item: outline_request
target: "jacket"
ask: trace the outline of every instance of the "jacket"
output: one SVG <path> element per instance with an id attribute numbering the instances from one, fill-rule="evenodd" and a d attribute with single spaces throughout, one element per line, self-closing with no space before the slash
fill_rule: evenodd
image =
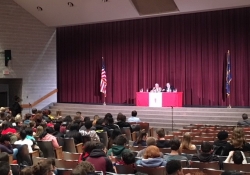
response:
<path id="1" fill-rule="evenodd" d="M 77 144 L 78 144 L 83 142 L 82 137 L 82 135 L 76 130 L 72 130 L 74 131 L 70 131 L 65 134 L 65 138 L 73 138 L 74 139 L 74 143 Z"/>
<path id="2" fill-rule="evenodd" d="M 108 156 L 111 156 L 111 153 L 113 153 L 113 156 L 121 157 L 122 153 L 126 151 L 130 151 L 130 150 L 125 148 L 124 146 L 116 145 L 115 146 L 111 146 L 113 147 L 109 149 L 107 153 Z"/>
<path id="3" fill-rule="evenodd" d="M 56 137 L 57 138 L 61 138 L 59 137 L 64 138 L 64 134 L 60 132 L 56 131 L 52 134 L 52 135 Z"/>
<path id="4" fill-rule="evenodd" d="M 121 121 L 118 121 L 116 124 L 121 128 L 125 127 L 129 127 L 132 134 L 133 131 L 131 126 L 130 123 Z"/>
<path id="5" fill-rule="evenodd" d="M 139 165 L 147 167 L 153 167 L 166 166 L 166 162 L 167 163 L 163 158 L 159 157 L 155 158 L 151 158 L 138 160 L 136 163 L 136 165 Z"/>
<path id="6" fill-rule="evenodd" d="M 244 119 L 246 120 L 241 120 L 237 122 L 237 125 L 242 126 L 250 126 L 250 120 L 248 119 Z"/>
<path id="7" fill-rule="evenodd" d="M 214 149 L 212 150 L 214 150 L 214 154 L 222 156 L 228 156 L 231 146 L 231 144 L 224 140 L 217 140 L 215 141 L 214 142 L 214 146 L 213 144 Z M 221 151 L 219 150 L 220 148 L 221 146 Z"/>
<path id="8" fill-rule="evenodd" d="M 191 161 L 195 161 L 206 162 L 219 161 L 219 158 L 215 155 L 208 153 L 199 153 L 201 154 L 197 154 L 193 155 Z"/>
<path id="9" fill-rule="evenodd" d="M 13 149 L 11 144 L 7 146 L 2 144 L 0 144 L 0 148 L 1 152 L 5 152 L 9 154 L 13 154 Z"/>
<path id="10" fill-rule="evenodd" d="M 59 148 L 59 147 L 56 137 L 50 134 L 46 134 L 41 140 L 39 137 L 39 140 L 44 141 L 52 141 L 52 144 L 54 148 Z"/>
<path id="11" fill-rule="evenodd" d="M 100 149 L 96 149 L 92 150 L 92 151 L 89 156 L 86 160 L 87 161 L 94 165 L 96 171 L 103 171 L 104 174 L 106 174 L 106 172 L 115 172 L 113 168 L 113 165 L 111 161 L 107 156 L 106 158 L 106 155 L 104 151 Z"/>
<path id="12" fill-rule="evenodd" d="M 170 146 L 170 145 L 169 141 L 165 140 L 157 140 L 156 142 L 156 146 L 159 148 L 169 148 Z"/>

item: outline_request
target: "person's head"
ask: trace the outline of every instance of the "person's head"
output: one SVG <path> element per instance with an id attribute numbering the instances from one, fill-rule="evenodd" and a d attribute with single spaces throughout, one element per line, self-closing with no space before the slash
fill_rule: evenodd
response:
<path id="1" fill-rule="evenodd" d="M 14 101 L 17 102 L 21 102 L 23 100 L 21 98 L 16 95 L 15 97 L 14 95 Z"/>
<path id="2" fill-rule="evenodd" d="M 115 129 L 114 129 L 111 135 L 111 139 L 115 140 L 116 137 L 120 135 L 122 135 L 121 130 L 117 128 Z"/>
<path id="3" fill-rule="evenodd" d="M 71 124 L 69 129 L 71 130 L 69 131 L 79 131 L 79 124 L 77 123 L 73 123 Z"/>
<path id="4" fill-rule="evenodd" d="M 36 122 L 32 121 L 29 123 L 29 125 L 31 128 L 36 127 Z"/>
<path id="5" fill-rule="evenodd" d="M 104 125 L 105 123 L 104 119 L 103 118 L 99 118 L 96 122 L 96 125 Z"/>
<path id="6" fill-rule="evenodd" d="M 161 154 L 159 148 L 156 146 L 152 145 L 147 147 L 143 156 L 144 159 L 153 158 L 161 157 L 160 156 Z"/>
<path id="7" fill-rule="evenodd" d="M 83 161 L 76 166 L 79 167 L 84 171 L 87 173 L 90 173 L 95 172 L 95 169 L 93 165 L 87 161 Z"/>
<path id="8" fill-rule="evenodd" d="M 138 143 L 136 144 L 140 144 L 142 141 L 146 141 L 147 137 L 147 133 L 146 130 L 142 129 L 144 130 L 141 130 L 138 137 L 136 142 Z"/>
<path id="9" fill-rule="evenodd" d="M 155 85 L 155 88 L 159 88 L 159 84 L 157 82 Z"/>
<path id="10" fill-rule="evenodd" d="M 125 116 L 121 113 L 118 113 L 117 117 L 117 121 L 122 121 L 123 120 L 123 116 Z"/>
<path id="11" fill-rule="evenodd" d="M 8 162 L 9 164 L 9 157 L 8 153 L 4 152 L 0 152 L 0 161 Z"/>
<path id="12" fill-rule="evenodd" d="M 28 127 L 26 129 L 25 127 L 26 134 L 29 136 L 33 136 L 33 132 L 32 128 Z"/>
<path id="13" fill-rule="evenodd" d="M 51 127 L 47 127 L 46 130 L 46 132 L 50 134 L 54 133 L 54 129 Z"/>
<path id="14" fill-rule="evenodd" d="M 10 175 L 11 174 L 10 171 L 10 166 L 8 162 L 4 161 L 0 161 L 0 171 L 2 175 Z"/>
<path id="15" fill-rule="evenodd" d="M 165 132 L 163 128 L 159 128 L 161 129 L 157 129 L 156 131 L 158 139 L 165 138 Z"/>
<path id="16" fill-rule="evenodd" d="M 138 116 L 137 115 L 137 111 L 135 110 L 134 110 L 131 112 L 131 116 L 134 117 Z"/>
<path id="17" fill-rule="evenodd" d="M 90 121 L 90 117 L 84 117 L 84 122 Z"/>
<path id="18" fill-rule="evenodd" d="M 84 145 L 84 152 L 89 153 L 90 154 L 92 150 L 96 148 L 96 142 L 92 141 L 87 141 Z"/>
<path id="19" fill-rule="evenodd" d="M 36 136 L 39 136 L 44 132 L 44 128 L 42 126 L 38 126 L 36 132 Z"/>
<path id="20" fill-rule="evenodd" d="M 113 118 L 113 117 L 111 113 L 107 113 L 107 115 L 106 113 L 104 119 Z"/>
<path id="21" fill-rule="evenodd" d="M 94 149 L 106 150 L 105 149 L 105 145 L 103 143 L 99 142 L 95 142 L 96 144 L 95 143 L 95 148 Z"/>
<path id="22" fill-rule="evenodd" d="M 169 88 L 170 88 L 170 83 L 166 83 L 166 87 Z"/>
<path id="23" fill-rule="evenodd" d="M 86 129 L 88 129 L 89 130 L 92 126 L 92 122 L 90 121 L 86 121 L 84 125 L 85 125 Z"/>
<path id="24" fill-rule="evenodd" d="M 47 122 L 44 122 L 44 121 L 40 123 L 40 126 L 44 127 L 42 128 L 45 129 L 47 128 Z"/>
<path id="25" fill-rule="evenodd" d="M 32 114 L 36 114 L 38 110 L 36 108 L 32 108 Z"/>
<path id="26" fill-rule="evenodd" d="M 228 137 L 228 132 L 224 131 L 219 131 L 217 135 L 217 138 L 222 141 L 222 140 L 226 140 Z"/>
<path id="27" fill-rule="evenodd" d="M 60 125 L 61 127 L 60 123 L 56 123 L 54 126 L 54 130 L 58 132 L 60 132 Z"/>
<path id="28" fill-rule="evenodd" d="M 242 114 L 242 119 L 244 120 L 248 119 L 248 115 L 245 113 Z"/>
<path id="29" fill-rule="evenodd" d="M 30 119 L 32 116 L 32 114 L 28 113 L 26 114 L 25 115 L 25 120 L 30 120 Z"/>
<path id="30" fill-rule="evenodd" d="M 181 142 L 182 148 L 180 149 L 189 149 L 191 142 L 191 136 L 189 132 L 187 132 L 183 135 L 182 144 Z"/>
<path id="31" fill-rule="evenodd" d="M 134 164 L 135 162 L 135 158 L 134 154 L 130 151 L 124 151 L 121 156 L 122 156 L 122 159 L 126 165 Z"/>
<path id="32" fill-rule="evenodd" d="M 98 115 L 95 115 L 94 118 L 94 120 L 96 120 L 100 118 Z"/>
<path id="33" fill-rule="evenodd" d="M 127 139 L 124 135 L 120 135 L 116 137 L 115 140 L 116 145 L 123 146 L 125 146 L 126 142 L 127 144 Z"/>
<path id="34" fill-rule="evenodd" d="M 0 137 L 0 143 L 7 145 L 9 145 L 11 140 L 9 135 L 7 134 L 3 135 Z"/>
<path id="35" fill-rule="evenodd" d="M 48 160 L 43 160 L 34 165 L 33 166 L 33 174 L 38 175 L 53 175 L 54 169 L 51 161 L 47 159 Z"/>
<path id="36" fill-rule="evenodd" d="M 4 112 L 3 113 L 7 110 L 6 109 L 5 107 L 1 107 L 0 110 L 0 112 Z"/>
<path id="37" fill-rule="evenodd" d="M 156 145 L 156 139 L 153 137 L 148 137 L 146 141 L 146 144 L 147 146 Z"/>
<path id="38" fill-rule="evenodd" d="M 242 164 L 242 163 L 244 159 L 242 154 L 241 151 L 237 151 L 239 150 L 235 151 L 234 150 L 233 156 L 233 160 L 234 164 Z"/>
<path id="39" fill-rule="evenodd" d="M 242 128 L 236 127 L 233 131 L 232 136 L 231 143 L 234 148 L 242 148 L 242 147 L 245 143 L 245 137 L 244 132 Z"/>
<path id="40" fill-rule="evenodd" d="M 79 110 L 77 113 L 76 111 L 76 116 L 81 117 L 81 112 Z"/>
<path id="41" fill-rule="evenodd" d="M 11 126 L 11 123 L 7 121 L 6 121 L 2 123 L 2 129 L 5 130 Z"/>
<path id="42" fill-rule="evenodd" d="M 201 151 L 204 153 L 211 153 L 213 148 L 212 144 L 211 144 L 208 142 L 202 142 L 201 147 Z"/>
<path id="43" fill-rule="evenodd" d="M 176 151 L 178 151 L 180 147 L 180 141 L 178 139 L 174 139 L 170 141 L 170 144 L 171 150 Z"/>
<path id="44" fill-rule="evenodd" d="M 28 166 L 26 167 L 20 171 L 20 175 L 33 175 L 33 167 L 30 167 Z"/>
<path id="45" fill-rule="evenodd" d="M 171 160 L 167 162 L 166 167 L 166 171 L 168 175 L 183 175 L 183 171 L 182 169 L 181 162 L 178 160 Z"/>
<path id="46" fill-rule="evenodd" d="M 110 125 L 114 124 L 114 119 L 112 118 L 107 118 L 107 123 Z"/>
<path id="47" fill-rule="evenodd" d="M 21 140 L 24 140 L 26 138 L 27 134 L 25 130 L 21 130 L 20 132 L 20 136 Z"/>
<path id="48" fill-rule="evenodd" d="M 66 116 L 63 120 L 63 122 L 71 123 L 73 121 L 71 117 L 72 116 L 67 115 L 69 116 Z"/>

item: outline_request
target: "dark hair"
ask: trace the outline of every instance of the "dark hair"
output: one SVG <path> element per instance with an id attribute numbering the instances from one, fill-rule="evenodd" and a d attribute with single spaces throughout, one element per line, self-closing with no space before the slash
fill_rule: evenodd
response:
<path id="1" fill-rule="evenodd" d="M 175 150 L 175 151 L 179 150 L 180 146 L 180 141 L 177 139 L 172 139 L 174 140 L 170 140 L 170 144 L 171 150 Z"/>
<path id="2" fill-rule="evenodd" d="M 122 113 L 118 113 L 117 117 L 117 121 L 122 121 L 123 115 Z"/>
<path id="3" fill-rule="evenodd" d="M 0 161 L 0 171 L 2 175 L 8 175 L 10 171 L 10 166 L 8 162 L 4 161 Z"/>
<path id="4" fill-rule="evenodd" d="M 158 128 L 156 132 L 159 138 L 165 138 L 165 132 L 163 128 L 160 128 L 159 130 Z"/>
<path id="5" fill-rule="evenodd" d="M 0 143 L 4 143 L 4 141 L 10 141 L 10 136 L 7 134 L 3 135 L 0 137 Z"/>
<path id="6" fill-rule="evenodd" d="M 131 113 L 131 116 L 136 117 L 137 115 L 137 111 L 133 110 Z"/>
<path id="7" fill-rule="evenodd" d="M 27 135 L 27 134 L 25 130 L 21 130 L 20 132 L 20 136 L 23 141 L 26 137 Z"/>
<path id="8" fill-rule="evenodd" d="M 10 127 L 11 125 L 11 123 L 6 121 L 2 123 L 2 129 L 4 130 Z"/>
<path id="9" fill-rule="evenodd" d="M 217 135 L 217 138 L 220 140 L 226 140 L 228 137 L 228 132 L 224 131 L 219 131 Z"/>
<path id="10" fill-rule="evenodd" d="M 51 127 L 47 127 L 46 130 L 46 132 L 50 134 L 54 133 L 54 129 Z"/>
<path id="11" fill-rule="evenodd" d="M 9 157 L 8 153 L 4 152 L 0 152 L 0 161 L 4 161 L 9 163 Z"/>
<path id="12" fill-rule="evenodd" d="M 171 160 L 167 162 L 166 167 L 167 174 L 170 175 L 174 174 L 178 171 L 181 171 L 182 168 L 181 163 L 179 160 Z"/>
<path id="13" fill-rule="evenodd" d="M 50 169 L 52 164 L 50 160 L 44 160 L 37 163 L 38 164 L 33 165 L 33 174 L 38 175 L 43 175 L 52 170 Z"/>
<path id="14" fill-rule="evenodd" d="M 146 130 L 142 129 L 140 132 L 138 137 L 136 141 L 137 144 L 142 144 L 140 143 L 144 140 L 142 140 L 144 136 L 145 138 L 147 135 L 147 134 Z"/>
<path id="15" fill-rule="evenodd" d="M 69 131 L 77 130 L 78 132 L 79 128 L 79 124 L 77 123 L 73 123 L 71 124 L 69 129 L 71 130 Z"/>
<path id="16" fill-rule="evenodd" d="M 135 158 L 134 154 L 130 151 L 124 151 L 121 156 L 122 156 L 122 159 L 126 165 L 134 164 L 135 162 Z"/>
<path id="17" fill-rule="evenodd" d="M 86 152 L 90 154 L 92 151 L 92 150 L 96 148 L 96 142 L 92 141 L 87 141 L 84 145 L 84 152 Z"/>
<path id="18" fill-rule="evenodd" d="M 242 114 L 242 119 L 244 120 L 248 119 L 248 115 L 245 113 Z"/>
<path id="19" fill-rule="evenodd" d="M 212 144 L 211 144 L 208 142 L 203 142 L 201 145 L 201 151 L 205 153 L 209 153 L 212 149 Z"/>
<path id="20" fill-rule="evenodd" d="M 25 168 L 21 170 L 19 175 L 32 175 L 33 174 L 33 170 L 32 167 L 27 166 L 26 168 L 25 166 Z"/>
<path id="21" fill-rule="evenodd" d="M 76 114 L 80 114 L 81 116 L 81 112 L 79 111 L 77 111 Z"/>
<path id="22" fill-rule="evenodd" d="M 36 114 L 37 113 L 37 109 L 36 108 L 32 108 L 32 114 Z"/>
<path id="23" fill-rule="evenodd" d="M 87 175 L 87 173 L 82 167 L 78 166 L 77 166 L 72 170 L 71 175 Z"/>
<path id="24" fill-rule="evenodd" d="M 63 120 L 63 122 L 71 123 L 73 121 L 70 115 L 66 116 Z"/>
<path id="25" fill-rule="evenodd" d="M 116 137 L 122 134 L 121 130 L 117 128 L 115 128 L 112 133 L 111 135 L 111 139 L 115 140 Z"/>
<path id="26" fill-rule="evenodd" d="M 92 122 L 90 121 L 86 121 L 84 125 L 86 128 L 86 129 L 90 129 L 92 126 Z"/>
<path id="27" fill-rule="evenodd" d="M 241 151 L 237 150 L 238 151 L 234 151 L 233 156 L 234 165 L 235 164 L 242 164 L 242 163 L 244 159 L 242 154 Z"/>
<path id="28" fill-rule="evenodd" d="M 124 135 L 120 135 L 116 137 L 115 140 L 116 145 L 123 146 L 127 143 L 127 139 Z"/>
<path id="29" fill-rule="evenodd" d="M 90 121 L 90 117 L 84 117 L 84 122 Z"/>
<path id="30" fill-rule="evenodd" d="M 60 123 L 56 123 L 54 126 L 54 130 L 59 132 L 60 130 L 61 123 L 60 125 Z"/>
<path id="31" fill-rule="evenodd" d="M 111 113 L 107 113 L 107 115 L 106 113 L 104 119 L 113 118 L 113 117 Z"/>
<path id="32" fill-rule="evenodd" d="M 104 123 L 104 119 L 103 118 L 99 118 L 96 122 L 96 125 L 102 125 Z"/>
<path id="33" fill-rule="evenodd" d="M 114 119 L 112 118 L 107 118 L 107 123 L 110 124 L 114 124 Z"/>
<path id="34" fill-rule="evenodd" d="M 26 113 L 28 114 L 25 114 L 25 120 L 29 120 L 32 116 L 30 113 Z"/>
<path id="35" fill-rule="evenodd" d="M 25 127 L 26 134 L 30 136 L 33 136 L 33 132 L 32 128 L 28 127 L 26 129 Z"/>
<path id="36" fill-rule="evenodd" d="M 105 147 L 104 144 L 100 142 L 96 142 L 95 147 L 95 149 L 102 149 L 102 151 Z"/>

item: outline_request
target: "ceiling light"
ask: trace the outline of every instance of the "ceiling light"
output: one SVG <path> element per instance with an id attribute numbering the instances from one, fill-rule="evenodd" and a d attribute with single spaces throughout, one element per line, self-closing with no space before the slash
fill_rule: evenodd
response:
<path id="1" fill-rule="evenodd" d="M 38 6 L 37 7 L 38 12 L 39 11 L 43 11 L 42 7 Z"/>
<path id="2" fill-rule="evenodd" d="M 67 3 L 69 7 L 73 7 L 75 5 L 71 2 L 69 2 Z"/>

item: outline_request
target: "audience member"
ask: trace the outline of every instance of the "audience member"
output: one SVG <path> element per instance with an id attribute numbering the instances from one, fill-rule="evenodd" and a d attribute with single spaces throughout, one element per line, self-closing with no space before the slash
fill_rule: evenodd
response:
<path id="1" fill-rule="evenodd" d="M 7 133 L 6 135 L 2 135 L 0 139 L 0 148 L 1 152 L 5 152 L 9 154 L 13 154 L 13 149 L 10 143 L 10 137 Z"/>
<path id="2" fill-rule="evenodd" d="M 208 142 L 203 142 L 201 145 L 201 153 L 193 155 L 191 160 L 193 161 L 208 162 L 215 161 L 219 161 L 219 158 L 215 155 L 213 155 L 212 144 L 211 144 Z"/>
<path id="3" fill-rule="evenodd" d="M 26 128 L 25 129 L 26 135 L 26 139 L 30 140 L 34 142 L 35 142 L 35 139 L 33 135 L 33 131 L 32 128 L 28 127 Z"/>
<path id="4" fill-rule="evenodd" d="M 88 121 L 92 121 L 90 119 L 90 117 L 84 117 L 83 123 L 84 121 L 84 123 L 79 130 L 79 131 L 84 130 L 86 130 L 86 128 L 84 124 Z M 96 130 L 92 128 L 91 128 L 91 130 Z M 92 125 L 90 126 L 93 126 L 93 122 Z"/>
<path id="5" fill-rule="evenodd" d="M 35 165 L 34 164 L 32 168 L 33 170 L 33 174 L 36 175 L 53 175 L 54 169 L 51 161 L 47 159 L 48 160 L 44 160 L 39 162 Z"/>
<path id="6" fill-rule="evenodd" d="M 93 165 L 90 163 L 86 161 L 84 161 L 80 163 L 72 170 L 72 175 L 97 175 L 99 174 L 95 173 L 95 169 Z"/>
<path id="7" fill-rule="evenodd" d="M 82 141 L 82 136 L 79 132 L 79 125 L 77 123 L 73 123 L 71 124 L 69 130 L 70 128 L 69 133 L 68 131 L 65 135 L 65 138 L 72 138 L 74 139 L 74 143 L 77 144 L 82 143 L 83 139 Z"/>
<path id="8" fill-rule="evenodd" d="M 178 139 L 174 139 L 170 141 L 170 144 L 171 150 L 170 154 L 166 155 L 164 155 L 164 158 L 167 162 L 171 160 L 184 160 L 188 161 L 187 157 L 180 155 L 179 156 L 180 141 Z"/>
<path id="9" fill-rule="evenodd" d="M 15 142 L 14 141 L 14 145 L 25 145 L 25 143 L 28 147 L 28 150 L 30 153 L 34 151 L 32 150 L 33 142 L 33 141 L 29 139 L 26 138 L 27 135 L 25 130 L 21 130 L 20 133 L 20 140 L 19 140 Z"/>
<path id="10" fill-rule="evenodd" d="M 96 148 L 96 142 L 92 141 L 89 141 L 85 143 L 83 148 L 83 152 L 79 157 L 79 161 L 78 159 L 79 162 L 84 161 L 88 158 L 86 157 L 90 157 L 89 156 L 92 151 L 92 150 Z"/>
<path id="11" fill-rule="evenodd" d="M 136 112 L 135 110 L 131 112 L 131 117 L 128 118 L 128 122 L 141 122 L 140 118 L 138 117 L 137 116 L 137 110 Z"/>
<path id="12" fill-rule="evenodd" d="M 191 140 L 191 136 L 189 132 L 186 132 L 183 136 L 183 137 L 180 147 L 180 151 L 181 153 L 183 149 L 192 150 L 196 150 L 196 146 L 193 144 L 192 144 Z"/>
<path id="13" fill-rule="evenodd" d="M 103 118 L 99 118 L 96 122 L 96 127 L 95 125 L 96 129 L 96 131 L 95 129 L 96 133 L 108 132 L 107 133 L 110 137 L 109 133 L 109 129 L 105 126 L 105 122 Z"/>
<path id="14" fill-rule="evenodd" d="M 118 125 L 116 124 L 114 124 L 114 119 L 112 118 L 107 118 L 106 121 L 107 121 L 107 125 L 106 125 L 108 129 L 120 129 Z"/>
<path id="15" fill-rule="evenodd" d="M 118 113 L 117 118 L 117 123 L 116 124 L 120 127 L 118 128 L 129 127 L 132 134 L 133 130 L 132 129 L 130 123 L 126 122 L 126 116 L 121 113 Z"/>
<path id="16" fill-rule="evenodd" d="M 25 119 L 23 123 L 26 125 L 29 125 L 31 121 L 30 118 L 31 120 L 32 115 L 28 113 L 26 114 L 25 115 Z"/>
<path id="17" fill-rule="evenodd" d="M 100 118 L 97 114 L 96 116 L 95 114 L 94 119 L 92 124 L 94 128 L 95 128 L 97 120 Z"/>
<path id="18" fill-rule="evenodd" d="M 55 116 L 51 115 L 51 110 L 47 110 L 48 112 L 48 118 L 49 116 L 50 120 L 54 120 L 55 118 Z"/>
<path id="19" fill-rule="evenodd" d="M 244 132 L 242 128 L 236 127 L 233 132 L 232 134 L 232 138 L 230 143 L 231 143 L 230 147 L 228 148 L 230 151 L 235 150 L 239 150 L 244 152 L 246 151 L 250 151 L 250 144 L 246 142 L 245 137 L 245 136 Z"/>
<path id="20" fill-rule="evenodd" d="M 245 155 L 242 151 L 230 151 L 229 155 L 228 156 L 224 162 L 224 163 L 228 163 L 241 164 L 247 164 L 247 161 Z"/>
<path id="21" fill-rule="evenodd" d="M 46 131 L 47 129 L 39 136 L 39 140 L 44 141 L 52 141 L 52 144 L 54 148 L 59 148 L 59 147 L 56 137 L 50 134 Z"/>
<path id="22" fill-rule="evenodd" d="M 165 139 L 165 132 L 163 128 L 159 129 L 157 129 L 156 134 L 157 132 L 157 137 L 156 146 L 159 148 L 166 148 L 170 147 L 169 141 Z"/>
<path id="23" fill-rule="evenodd" d="M 4 161 L 0 161 L 0 169 L 1 175 L 11 175 L 10 167 L 9 163 Z"/>
<path id="24" fill-rule="evenodd" d="M 23 100 L 17 96 L 16 97 L 15 95 L 14 100 L 15 101 L 11 108 L 12 115 L 15 117 L 17 114 L 21 114 L 22 110 L 22 108 L 20 104 L 20 102 Z"/>
<path id="25" fill-rule="evenodd" d="M 32 164 L 32 163 L 29 153 L 29 149 L 27 144 L 25 144 L 20 146 L 19 145 L 17 153 L 16 158 L 18 165 L 22 166 L 20 167 L 31 166 Z"/>
<path id="26" fill-rule="evenodd" d="M 123 165 L 130 165 L 135 163 L 135 156 L 132 152 L 128 151 L 124 151 L 126 152 L 123 152 L 121 156 L 121 160 L 116 161 L 116 164 Z"/>
<path id="27" fill-rule="evenodd" d="M 112 132 L 111 136 L 109 138 L 108 145 L 108 149 L 109 149 L 114 145 L 112 144 L 116 144 L 115 141 L 116 137 L 120 135 L 122 135 L 121 130 L 119 129 L 114 129 Z"/>
<path id="28" fill-rule="evenodd" d="M 5 152 L 0 152 L 0 161 L 4 161 L 9 163 L 9 154 Z"/>
<path id="29" fill-rule="evenodd" d="M 20 175 L 33 175 L 33 167 L 32 166 L 28 166 L 24 168 L 20 171 Z"/>
<path id="30" fill-rule="evenodd" d="M 248 115 L 245 113 L 243 113 L 242 116 L 242 120 L 239 120 L 237 123 L 237 125 L 242 126 L 250 126 L 250 120 L 248 119 Z"/>
<path id="31" fill-rule="evenodd" d="M 143 156 L 143 159 L 137 161 L 136 164 L 139 165 L 147 167 L 155 167 L 164 166 L 166 165 L 166 161 L 162 158 L 161 159 L 160 154 L 161 156 L 159 148 L 155 146 L 152 145 L 147 147 Z"/>
<path id="32" fill-rule="evenodd" d="M 152 145 L 155 146 L 156 146 L 156 139 L 153 137 L 148 137 L 146 141 L 146 143 L 147 147 Z M 144 154 L 146 150 L 146 148 L 143 149 L 138 152 L 136 157 L 143 157 Z M 164 157 L 163 156 L 162 152 L 160 157 Z"/>
<path id="33" fill-rule="evenodd" d="M 121 157 L 122 153 L 126 151 L 130 151 L 128 148 L 127 150 L 125 146 L 127 142 L 127 138 L 123 135 L 120 135 L 116 137 L 115 142 L 116 145 L 113 145 L 112 148 L 109 149 L 107 155 L 109 156 L 113 155 L 111 156 Z"/>
<path id="34" fill-rule="evenodd" d="M 10 134 L 15 134 L 16 133 L 16 129 L 15 129 L 11 127 L 11 123 L 6 121 L 2 123 L 2 130 L 1 135 Z"/>
<path id="35" fill-rule="evenodd" d="M 227 142 L 228 134 L 226 131 L 219 131 L 217 135 L 218 140 L 214 141 L 213 150 L 214 148 L 214 153 L 215 155 L 224 156 L 228 156 L 229 152 L 229 148 L 231 147 L 230 143 Z"/>
<path id="36" fill-rule="evenodd" d="M 112 162 L 111 161 L 106 155 L 105 151 L 105 146 L 101 143 L 97 142 L 96 144 L 96 148 L 93 150 L 92 151 L 89 156 L 86 160 L 87 161 L 94 165 L 96 171 L 103 171 L 104 174 L 106 174 L 106 172 L 115 172 L 113 166 Z"/>
<path id="37" fill-rule="evenodd" d="M 146 143 L 147 138 L 147 134 L 146 130 L 142 129 L 144 130 L 141 130 L 137 139 L 133 144 L 133 146 L 147 146 Z"/>
<path id="38" fill-rule="evenodd" d="M 36 130 L 35 138 L 36 137 L 40 137 L 41 134 L 43 134 L 44 130 L 42 126 L 38 126 Z"/>
<path id="39" fill-rule="evenodd" d="M 184 175 L 181 164 L 182 163 L 178 160 L 171 160 L 169 161 L 168 161 L 166 165 L 166 169 L 167 175 Z"/>
<path id="40" fill-rule="evenodd" d="M 86 129 L 84 130 L 79 130 L 79 133 L 83 136 L 90 136 L 91 140 L 94 141 L 100 141 L 99 137 L 96 132 L 97 131 L 91 130 L 92 124 L 93 123 L 89 120 L 90 121 L 86 121 L 84 125 Z"/>
<path id="41" fill-rule="evenodd" d="M 57 138 L 64 138 L 64 134 L 60 132 L 60 125 L 61 127 L 60 123 L 56 123 L 54 126 L 54 131 L 52 135 L 56 137 Z"/>

